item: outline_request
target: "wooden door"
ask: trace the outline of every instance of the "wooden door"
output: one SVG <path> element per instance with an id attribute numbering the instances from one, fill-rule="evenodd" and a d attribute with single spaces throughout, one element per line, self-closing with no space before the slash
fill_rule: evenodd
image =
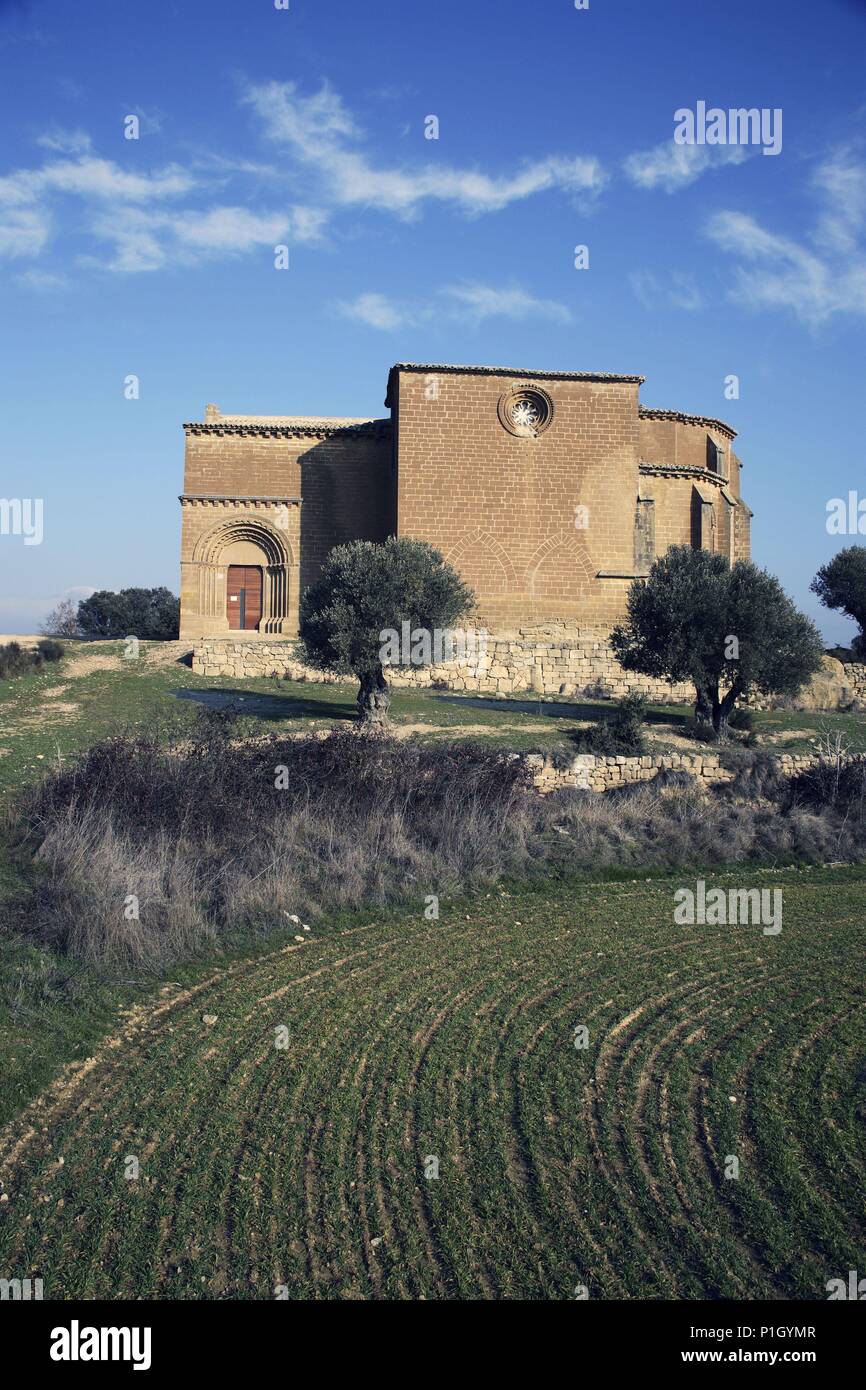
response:
<path id="1" fill-rule="evenodd" d="M 257 629 L 262 615 L 262 597 L 263 577 L 261 567 L 255 566 L 232 565 L 228 567 L 227 586 L 227 610 L 229 629 L 233 631 Z"/>

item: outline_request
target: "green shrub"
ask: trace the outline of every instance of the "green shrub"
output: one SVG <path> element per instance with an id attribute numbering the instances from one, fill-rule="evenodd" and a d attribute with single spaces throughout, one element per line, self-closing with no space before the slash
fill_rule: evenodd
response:
<path id="1" fill-rule="evenodd" d="M 631 694 L 619 701 L 611 714 L 601 716 L 598 721 L 585 732 L 580 741 L 587 751 L 600 756 L 642 756 L 647 751 L 643 727 L 646 709 L 645 702 L 641 696 Z"/>
<path id="2" fill-rule="evenodd" d="M 62 659 L 65 654 L 65 649 L 61 643 L 51 638 L 42 638 L 37 645 L 37 651 L 45 662 L 53 663 Z"/>
<path id="3" fill-rule="evenodd" d="M 13 641 L 0 647 L 0 678 L 6 678 L 29 673 L 34 669 L 34 654 L 22 648 L 18 642 Z"/>
<path id="4" fill-rule="evenodd" d="M 64 656 L 64 649 L 61 644 L 50 639 L 42 639 L 35 649 L 25 649 L 15 640 L 0 647 L 0 678 L 7 678 L 31 674 L 40 671 L 46 662 L 56 662 Z"/>
<path id="5" fill-rule="evenodd" d="M 77 625 L 84 636 L 116 639 L 134 635 L 143 640 L 173 640 L 177 638 L 179 627 L 179 599 L 163 586 L 150 589 L 130 588 L 119 591 L 97 591 L 78 604 Z"/>

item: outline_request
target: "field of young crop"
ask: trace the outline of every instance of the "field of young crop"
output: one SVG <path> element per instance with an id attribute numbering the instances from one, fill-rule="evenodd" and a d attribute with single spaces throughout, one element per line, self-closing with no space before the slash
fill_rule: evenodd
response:
<path id="1" fill-rule="evenodd" d="M 861 1267 L 866 1239 L 866 1092 L 865 869 L 788 870 L 713 877 L 712 883 L 783 890 L 782 933 L 767 937 L 758 926 L 675 926 L 673 880 L 497 890 L 442 907 L 438 922 L 417 911 L 365 917 L 343 931 L 316 929 L 270 955 L 232 963 L 196 982 L 164 986 L 155 1001 L 128 1011 L 113 1034 L 0 1133 L 0 1271 L 6 1277 L 42 1277 L 45 1298 L 400 1298 L 575 1298 L 585 1286 L 590 1298 L 826 1297 L 826 1281 Z"/>

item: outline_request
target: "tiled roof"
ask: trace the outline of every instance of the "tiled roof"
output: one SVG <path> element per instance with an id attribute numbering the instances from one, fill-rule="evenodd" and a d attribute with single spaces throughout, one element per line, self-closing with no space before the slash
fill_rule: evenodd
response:
<path id="1" fill-rule="evenodd" d="M 732 439 L 736 437 L 737 431 L 724 422 L 716 418 L 693 415 L 678 411 L 639 406 L 639 418 L 667 420 L 696 425 L 706 428 L 716 429 L 725 434 Z"/>
<path id="2" fill-rule="evenodd" d="M 592 372 L 518 369 L 496 366 L 444 364 L 427 364 L 403 362 L 394 365 L 389 374 L 385 406 L 391 406 L 391 386 L 395 372 L 399 371 L 431 373 L 472 374 L 502 376 L 527 380 L 536 379 L 590 381 L 641 384 L 645 380 L 644 376 L 601 372 Z"/>
<path id="3" fill-rule="evenodd" d="M 387 419 L 364 419 L 360 420 L 339 418 L 321 419 L 313 417 L 242 417 L 238 416 L 184 423 L 183 429 L 187 435 L 217 435 L 295 437 L 328 437 L 336 435 L 360 435 L 383 437 L 390 433 L 392 423 Z"/>
<path id="4" fill-rule="evenodd" d="M 308 416 L 228 414 L 216 412 L 212 406 L 205 414 L 205 423 L 258 424 L 297 426 L 316 426 L 333 427 L 365 424 L 370 422 L 370 417 L 330 417 Z"/>
<path id="5" fill-rule="evenodd" d="M 667 463 L 654 463 L 641 459 L 638 464 L 639 474 L 644 475 L 666 476 L 699 479 L 711 482 L 718 486 L 724 485 L 727 480 L 721 475 L 696 465 L 686 465 Z"/>

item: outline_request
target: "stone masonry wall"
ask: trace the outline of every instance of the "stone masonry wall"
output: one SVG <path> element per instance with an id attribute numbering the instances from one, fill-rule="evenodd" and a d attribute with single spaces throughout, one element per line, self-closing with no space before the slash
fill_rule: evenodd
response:
<path id="1" fill-rule="evenodd" d="M 397 535 L 429 541 L 446 557 L 476 594 L 481 621 L 489 627 L 551 620 L 613 622 L 623 613 L 629 581 L 634 572 L 635 518 L 638 489 L 638 377 L 603 380 L 529 380 L 546 391 L 553 403 L 553 424 L 537 437 L 518 437 L 504 428 L 499 415 L 500 401 L 522 378 L 473 370 L 441 372 L 394 368 L 390 399 L 397 402 L 398 496 Z M 576 527 L 577 507 L 584 508 L 585 526 Z"/>
<path id="2" fill-rule="evenodd" d="M 718 753 L 703 752 L 692 754 L 676 754 L 636 757 L 603 757 L 591 754 L 577 754 L 566 766 L 556 766 L 549 756 L 541 753 L 521 755 L 532 770 L 534 785 L 543 794 L 562 789 L 574 788 L 605 792 L 625 785 L 651 781 L 663 770 L 686 771 L 701 784 L 708 786 L 732 781 L 737 773 L 722 767 Z M 780 754 L 777 759 L 782 775 L 792 777 L 816 764 L 819 755 Z"/>
<path id="3" fill-rule="evenodd" d="M 526 628 L 489 635 L 485 655 L 476 662 L 443 662 L 431 667 L 395 670 L 389 678 L 395 686 L 423 688 L 444 683 L 447 689 L 490 694 L 526 692 L 543 695 L 589 696 L 617 698 L 633 690 L 657 701 L 689 702 L 694 695 L 690 685 L 670 686 L 667 682 L 625 672 L 615 659 L 605 633 L 596 629 L 552 626 L 543 628 Z M 282 676 L 289 679 L 331 682 L 343 678 L 302 665 L 293 643 L 279 640 L 206 638 L 196 643 L 193 656 L 193 670 L 202 675 L 240 677 Z"/>
<path id="4" fill-rule="evenodd" d="M 675 684 L 624 671 L 615 658 L 604 630 L 551 625 L 490 633 L 484 656 L 477 662 L 443 662 L 431 667 L 393 670 L 389 680 L 397 688 L 441 688 L 479 694 L 516 694 L 617 699 L 633 691 L 653 702 L 692 704 L 695 694 L 690 684 Z M 201 675 L 240 678 L 280 677 L 328 683 L 346 679 L 302 664 L 294 642 L 278 639 L 199 638 L 193 651 L 193 670 Z M 866 704 L 866 665 L 846 663 L 825 655 L 822 669 L 793 702 L 801 710 L 838 710 Z M 768 708 L 764 701 L 752 697 L 747 702 L 752 709 Z"/>
<path id="5" fill-rule="evenodd" d="M 843 668 L 845 677 L 853 689 L 855 700 L 866 702 L 866 665 L 855 663 L 844 663 Z"/>

